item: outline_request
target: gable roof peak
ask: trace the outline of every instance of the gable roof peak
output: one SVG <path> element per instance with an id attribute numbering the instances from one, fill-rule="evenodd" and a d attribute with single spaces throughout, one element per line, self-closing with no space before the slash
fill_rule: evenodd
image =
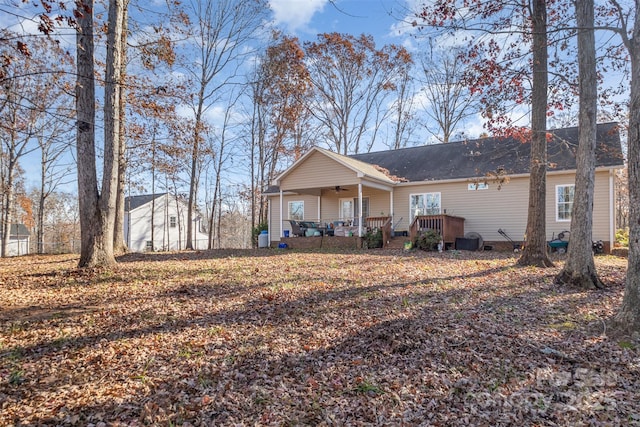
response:
<path id="1" fill-rule="evenodd" d="M 163 193 L 148 194 L 129 196 L 125 197 L 125 212 L 129 212 L 151 202 L 152 200 L 157 199 L 169 194 L 165 192 Z"/>

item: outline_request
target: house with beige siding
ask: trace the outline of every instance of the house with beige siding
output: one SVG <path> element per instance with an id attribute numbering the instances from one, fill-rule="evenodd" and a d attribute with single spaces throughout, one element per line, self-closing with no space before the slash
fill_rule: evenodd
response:
<path id="1" fill-rule="evenodd" d="M 414 234 L 425 226 L 438 229 L 449 247 L 455 244 L 456 238 L 471 235 L 479 238 L 486 245 L 505 246 L 507 236 L 518 242 L 523 241 L 527 222 L 530 159 L 530 143 L 511 137 L 486 138 L 345 156 L 319 147 L 312 148 L 279 176 L 266 191 L 269 203 L 269 238 L 272 245 L 293 236 L 295 222 L 307 224 L 306 236 L 321 237 L 362 236 L 373 227 L 385 229 L 385 242 L 393 236 Z M 548 147 L 546 210 L 546 234 L 549 241 L 560 232 L 570 231 L 575 178 L 578 129 L 574 127 L 548 131 Z M 618 123 L 598 124 L 592 240 L 602 240 L 609 251 L 615 235 L 615 170 L 624 167 Z"/>

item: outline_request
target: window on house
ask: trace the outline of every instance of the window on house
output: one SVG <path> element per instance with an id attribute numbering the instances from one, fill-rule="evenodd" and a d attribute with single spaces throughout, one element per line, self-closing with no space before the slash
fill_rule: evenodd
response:
<path id="1" fill-rule="evenodd" d="M 369 215 L 370 217 L 369 210 L 369 198 L 367 197 L 363 197 L 362 202 L 362 217 L 366 219 Z M 358 200 L 357 198 L 354 199 L 355 217 L 357 218 L 359 217 Z"/>
<path id="2" fill-rule="evenodd" d="M 433 192 L 435 193 L 414 194 L 410 195 L 410 205 L 411 223 L 415 217 L 419 215 L 437 215 L 441 213 L 441 192 Z"/>
<path id="3" fill-rule="evenodd" d="M 573 205 L 575 185 L 571 184 L 572 185 L 556 185 L 556 221 L 571 221 L 571 213 Z"/>
<path id="4" fill-rule="evenodd" d="M 288 219 L 295 220 L 304 220 L 304 201 L 292 201 L 288 203 Z"/>
<path id="5" fill-rule="evenodd" d="M 489 187 L 487 183 L 478 182 L 476 183 L 469 183 L 468 185 L 468 189 L 469 191 L 484 190 L 488 189 Z"/>
<path id="6" fill-rule="evenodd" d="M 177 227 L 177 217 L 173 216 L 172 216 L 168 219 L 170 219 L 170 227 L 173 228 Z"/>
<path id="7" fill-rule="evenodd" d="M 340 206 L 339 219 L 344 220 L 351 220 L 354 215 L 354 202 L 352 198 L 344 198 L 339 201 Z"/>
<path id="8" fill-rule="evenodd" d="M 359 205 L 358 198 L 344 198 L 339 201 L 340 205 L 340 209 L 339 218 L 342 220 L 353 220 L 355 225 L 357 225 L 357 221 L 359 217 Z M 369 197 L 362 197 L 362 203 L 363 219 L 369 216 Z"/>

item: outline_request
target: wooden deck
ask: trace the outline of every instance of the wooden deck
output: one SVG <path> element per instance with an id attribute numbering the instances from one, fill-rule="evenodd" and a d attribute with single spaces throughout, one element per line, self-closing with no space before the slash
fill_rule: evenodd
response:
<path id="1" fill-rule="evenodd" d="M 416 217 L 410 227 L 410 236 L 412 241 L 422 232 L 431 229 L 436 231 L 442 236 L 443 242 L 447 245 L 453 246 L 457 237 L 464 237 L 464 218 L 460 217 L 443 214 L 439 215 L 421 215 Z"/>

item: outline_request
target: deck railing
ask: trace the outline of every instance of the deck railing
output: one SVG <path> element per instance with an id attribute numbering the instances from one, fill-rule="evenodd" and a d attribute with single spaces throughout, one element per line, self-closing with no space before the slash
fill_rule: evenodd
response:
<path id="1" fill-rule="evenodd" d="M 439 215 L 422 215 L 416 216 L 410 227 L 410 236 L 412 240 L 422 232 L 431 229 L 437 231 L 441 236 L 445 244 L 454 244 L 456 237 L 464 237 L 464 218 L 443 214 Z"/>
<path id="2" fill-rule="evenodd" d="M 392 218 L 388 216 L 382 216 L 378 217 L 367 217 L 365 222 L 368 229 L 372 230 L 377 228 L 382 230 L 383 247 L 386 247 L 391 238 L 391 234 L 392 230 L 391 228 L 392 222 Z"/>

